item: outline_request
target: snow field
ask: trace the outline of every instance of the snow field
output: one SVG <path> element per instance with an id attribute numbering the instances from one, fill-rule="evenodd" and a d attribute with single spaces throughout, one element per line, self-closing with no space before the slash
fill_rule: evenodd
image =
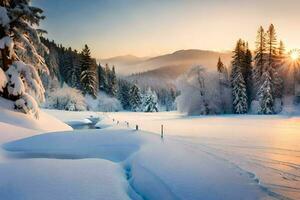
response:
<path id="1" fill-rule="evenodd" d="M 8 151 L 7 156 L 13 159 L 24 158 L 38 158 L 77 159 L 81 159 L 77 161 L 85 162 L 86 158 L 95 158 L 108 160 L 123 167 L 123 172 L 119 179 L 126 177 L 128 181 L 126 185 L 118 189 L 126 192 L 127 198 L 116 198 L 121 199 L 131 198 L 136 200 L 143 199 L 208 199 L 272 199 L 272 197 L 265 193 L 249 175 L 248 173 L 233 167 L 233 166 L 204 152 L 196 151 L 183 145 L 179 142 L 170 138 L 163 140 L 153 134 L 126 128 L 124 124 L 114 125 L 111 119 L 106 118 L 103 123 L 108 124 L 110 120 L 112 126 L 104 129 L 96 130 L 83 130 L 70 132 L 52 133 L 40 135 L 8 143 L 3 146 Z M 26 189 L 25 194 L 30 193 Z M 100 165 L 98 170 L 101 171 Z M 73 187 L 72 183 L 69 187 Z"/>

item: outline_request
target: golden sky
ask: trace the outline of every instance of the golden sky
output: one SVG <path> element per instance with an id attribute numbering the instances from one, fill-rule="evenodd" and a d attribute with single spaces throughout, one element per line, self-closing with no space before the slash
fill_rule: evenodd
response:
<path id="1" fill-rule="evenodd" d="M 267 28 L 270 23 L 274 23 L 277 30 L 278 38 L 283 40 L 289 49 L 300 47 L 300 29 L 299 25 L 300 13 L 300 0 L 253 0 L 249 1 L 239 0 L 112 0 L 71 0 L 50 0 L 35 0 L 34 3 L 43 8 L 47 17 L 46 21 L 41 24 L 49 32 L 48 37 L 66 46 L 71 46 L 80 50 L 86 42 L 90 46 L 94 57 L 101 58 L 130 54 L 138 56 L 152 56 L 172 52 L 181 49 L 200 49 L 221 51 L 226 50 L 232 50 L 238 37 L 248 41 L 253 49 L 257 29 L 261 25 Z"/>

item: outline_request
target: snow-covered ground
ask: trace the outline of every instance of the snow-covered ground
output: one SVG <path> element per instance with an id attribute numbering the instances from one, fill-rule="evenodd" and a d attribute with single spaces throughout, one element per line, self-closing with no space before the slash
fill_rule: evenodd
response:
<path id="1" fill-rule="evenodd" d="M 0 153 L 0 196 L 8 200 L 73 199 L 132 199 L 136 200 L 145 199 L 183 199 L 187 200 L 204 199 L 300 199 L 299 181 L 300 177 L 300 149 L 299 118 L 280 116 L 234 116 L 186 117 L 176 112 L 164 113 L 130 113 L 126 112 L 114 113 L 70 112 L 50 110 L 44 111 L 66 122 L 86 123 L 87 118 L 99 116 L 102 120 L 97 125 L 103 129 L 66 131 L 42 134 L 31 137 L 26 137 L 42 132 L 36 131 L 29 127 L 14 129 L 6 128 L 11 131 L 5 132 L 0 129 L 1 138 L 5 134 L 5 139 L 1 142 L 4 149 Z M 11 141 L 17 138 L 7 136 L 15 131 L 20 133 L 22 139 Z M 160 127 L 164 125 L 164 139 L 160 138 Z M 139 131 L 134 131 L 135 125 L 139 125 Z M 129 128 L 125 122 L 129 122 Z"/>
<path id="2" fill-rule="evenodd" d="M 186 117 L 178 113 L 110 113 L 110 116 L 120 121 L 126 121 L 133 126 L 137 123 L 141 129 L 159 134 L 161 125 L 164 124 L 165 140 L 176 141 L 181 144 L 197 153 L 202 152 L 232 165 L 244 171 L 248 172 L 259 185 L 270 194 L 281 199 L 288 197 L 292 199 L 300 199 L 300 130 L 300 117 L 276 116 L 266 116 L 248 115 L 238 116 L 234 115 L 220 116 Z"/>

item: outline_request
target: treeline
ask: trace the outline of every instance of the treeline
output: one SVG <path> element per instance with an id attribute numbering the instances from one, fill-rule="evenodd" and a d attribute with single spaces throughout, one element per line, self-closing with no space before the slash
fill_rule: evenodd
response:
<path id="1" fill-rule="evenodd" d="M 297 83 L 290 83 L 289 79 L 294 78 L 292 74 L 287 74 L 286 72 L 290 67 L 285 50 L 284 45 L 282 41 L 278 42 L 275 29 L 273 24 L 271 24 L 266 32 L 263 27 L 260 27 L 257 33 L 256 46 L 253 53 L 249 50 L 248 43 L 240 38 L 237 42 L 233 54 L 233 58 L 231 66 L 230 80 L 232 91 L 232 105 L 233 113 L 240 114 L 248 113 L 251 109 L 253 113 L 262 114 L 270 114 L 279 113 L 282 109 L 284 95 L 297 95 L 289 88 Z"/>
<path id="2" fill-rule="evenodd" d="M 87 45 L 79 52 L 70 48 L 66 48 L 61 45 L 57 45 L 54 41 L 49 41 L 48 39 L 42 38 L 42 42 L 48 47 L 49 53 L 44 55 L 51 75 L 49 80 L 48 76 L 43 77 L 44 84 L 49 91 L 58 87 L 63 87 L 64 83 L 70 87 L 75 88 L 81 91 L 83 95 L 89 95 L 96 99 L 99 92 L 104 93 L 113 98 L 118 99 L 125 110 L 152 112 L 160 110 L 158 109 L 169 110 L 174 110 L 175 93 L 173 89 L 165 88 L 156 89 L 142 88 L 134 81 L 127 79 L 126 77 L 122 78 L 117 78 L 114 65 L 111 67 L 107 64 L 103 65 L 97 64 L 96 60 L 91 57 L 91 53 L 89 48 Z"/>

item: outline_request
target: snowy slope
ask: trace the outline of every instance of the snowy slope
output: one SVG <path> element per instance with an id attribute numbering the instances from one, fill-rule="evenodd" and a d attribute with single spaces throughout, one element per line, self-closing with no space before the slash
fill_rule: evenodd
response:
<path id="1" fill-rule="evenodd" d="M 292 117 L 284 115 L 268 116 L 246 115 L 205 116 L 193 117 L 187 117 L 175 112 L 169 113 L 110 113 L 111 117 L 122 122 L 125 121 L 129 122 L 132 127 L 138 124 L 140 129 L 160 134 L 160 127 L 162 123 L 165 128 L 165 139 L 168 141 L 172 139 L 177 141 L 189 148 L 195 152 L 204 152 L 212 156 L 231 164 L 237 168 L 239 168 L 248 173 L 264 190 L 280 199 L 300 199 L 300 189 L 298 186 L 300 182 L 300 175 L 299 171 L 300 161 L 300 148 L 299 144 L 300 138 L 300 118 L 296 116 Z"/>
<path id="2" fill-rule="evenodd" d="M 163 140 L 154 134 L 149 133 L 126 128 L 125 126 L 113 124 L 111 119 L 111 127 L 100 130 L 83 130 L 71 132 L 66 132 L 45 134 L 8 143 L 3 146 L 9 152 L 5 155 L 12 159 L 25 158 L 32 158 L 39 159 L 43 158 L 70 159 L 81 159 L 77 162 L 85 162 L 86 158 L 92 158 L 105 159 L 122 167 L 123 175 L 119 176 L 121 183 L 127 176 L 127 181 L 125 185 L 117 184 L 119 190 L 126 192 L 127 197 L 117 198 L 115 199 L 124 199 L 128 198 L 135 199 L 232 199 L 274 199 L 269 194 L 263 191 L 250 174 L 232 165 L 206 153 L 190 148 L 184 144 L 173 139 L 167 139 Z M 41 184 L 32 180 L 33 184 L 45 185 L 45 182 L 50 182 L 55 181 L 52 177 L 48 177 L 49 180 L 42 180 Z M 30 195 L 31 188 L 21 191 L 26 195 Z M 50 191 L 42 187 L 46 196 Z M 97 185 L 101 188 L 107 179 Z M 21 176 L 24 183 L 28 177 Z M 100 199 L 107 199 L 104 197 L 96 196 Z M 109 120 L 107 119 L 103 121 L 107 124 Z M 99 174 L 102 168 L 99 164 Z M 96 180 L 90 180 L 92 184 Z M 73 183 L 69 186 L 73 188 Z M 93 192 L 94 188 L 89 188 Z M 61 195 L 58 191 L 56 195 Z M 4 192 L 0 190 L 0 194 Z M 72 170 L 73 167 L 67 170 Z"/>
<path id="3" fill-rule="evenodd" d="M 39 119 L 35 119 L 35 118 L 30 116 L 13 110 L 13 102 L 4 99 L 0 97 L 0 112 L 1 114 L 0 119 L 0 123 L 1 123 L 6 126 L 14 126 L 18 128 L 22 128 L 31 129 L 35 132 L 39 131 L 40 132 L 50 132 L 68 130 L 72 130 L 72 128 L 53 117 L 41 111 L 40 114 Z M 1 126 L 0 134 L 5 133 L 6 129 L 5 130 L 3 126 Z M 9 129 L 13 129 L 12 127 Z"/>
<path id="4" fill-rule="evenodd" d="M 147 199 L 184 199 L 188 200 L 201 199 L 217 200 L 222 199 L 299 199 L 300 190 L 297 186 L 299 182 L 300 151 L 298 143 L 300 137 L 298 132 L 300 119 L 295 117 L 291 118 L 284 116 L 236 116 L 186 117 L 176 112 L 164 113 L 109 113 L 109 117 L 99 113 L 58 111 L 55 115 L 62 119 L 79 121 L 88 118 L 91 114 L 102 118 L 98 125 L 104 128 L 99 130 L 78 130 L 44 134 L 9 142 L 3 145 L 5 153 L 0 151 L 0 155 L 6 159 L 0 163 L 0 196 L 6 196 L 7 200 L 38 199 L 68 199 L 130 199 L 136 200 Z M 158 135 L 161 123 L 165 125 L 165 136 L 162 140 Z M 137 123 L 141 131 L 133 130 Z M 129 122 L 131 128 L 127 127 L 125 121 Z M 5 174 L 17 174 L 8 176 Z M 57 112 L 53 110 L 48 112 Z"/>

